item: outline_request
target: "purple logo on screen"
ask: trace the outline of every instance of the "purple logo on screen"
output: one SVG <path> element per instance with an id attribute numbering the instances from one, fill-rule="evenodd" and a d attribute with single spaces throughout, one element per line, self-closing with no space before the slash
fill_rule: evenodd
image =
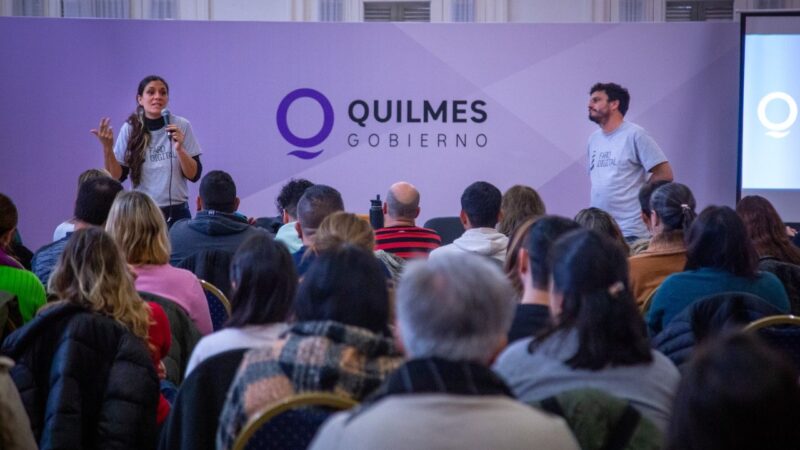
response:
<path id="1" fill-rule="evenodd" d="M 305 148 L 309 148 L 317 146 L 323 142 L 330 134 L 332 130 L 334 121 L 334 114 L 332 106 L 329 100 L 319 91 L 309 88 L 301 88 L 291 92 L 283 98 L 278 107 L 277 114 L 277 123 L 278 129 L 283 138 L 289 143 L 297 147 Z M 297 100 L 305 97 L 315 100 L 321 106 L 323 113 L 323 122 L 320 131 L 315 135 L 308 138 L 297 137 L 289 128 L 288 123 L 288 111 L 292 103 Z M 323 152 L 322 149 L 316 152 L 300 150 L 291 151 L 287 154 L 306 160 L 315 158 Z"/>

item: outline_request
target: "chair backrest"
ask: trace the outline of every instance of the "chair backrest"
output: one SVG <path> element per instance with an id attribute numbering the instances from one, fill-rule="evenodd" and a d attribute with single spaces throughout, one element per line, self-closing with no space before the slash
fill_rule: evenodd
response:
<path id="1" fill-rule="evenodd" d="M 798 370 L 800 370 L 800 317 L 789 315 L 776 315 L 762 318 L 751 323 L 743 329 L 747 332 L 755 332 L 771 347 L 788 357 Z"/>
<path id="2" fill-rule="evenodd" d="M 171 342 L 169 352 L 163 360 L 166 370 L 168 380 L 179 386 L 183 379 L 189 359 L 194 348 L 202 337 L 197 327 L 182 307 L 176 303 L 170 300 L 151 293 L 139 291 L 139 295 L 146 301 L 151 301 L 160 305 L 164 310 L 170 324 Z"/>
<path id="3" fill-rule="evenodd" d="M 264 229 L 271 233 L 274 236 L 278 231 L 283 224 L 282 216 L 277 216 L 273 217 L 260 217 L 255 220 L 254 226 Z"/>
<path id="4" fill-rule="evenodd" d="M 298 449 L 306 449 L 310 444 L 319 428 L 328 417 L 337 411 L 345 410 L 356 406 L 357 402 L 350 398 L 326 392 L 314 392 L 295 395 L 270 405 L 261 410 L 242 430 L 234 443 L 233 450 Z"/>
<path id="5" fill-rule="evenodd" d="M 800 315 L 800 266 L 793 264 L 783 262 L 770 258 L 764 258 L 759 263 L 759 270 L 769 272 L 775 275 L 782 283 L 786 291 L 790 304 L 790 313 L 794 315 Z"/>
<path id="6" fill-rule="evenodd" d="M 244 348 L 224 352 L 210 357 L 199 364 L 182 383 L 168 419 L 163 426 L 158 449 L 165 450 L 215 450 L 215 436 L 227 392 L 244 354 L 249 350 Z"/>
<path id="7" fill-rule="evenodd" d="M 182 268 L 190 271 L 196 275 L 199 279 L 205 280 L 212 284 L 226 296 L 230 296 L 230 265 L 233 258 L 233 252 L 227 250 L 215 249 L 207 249 L 195 253 L 185 258 L 178 263 L 176 267 Z"/>
<path id="8" fill-rule="evenodd" d="M 443 246 L 451 243 L 463 234 L 465 230 L 458 216 L 453 216 L 451 217 L 442 217 L 432 218 L 426 221 L 423 226 L 434 230 L 438 232 L 441 238 Z"/>
<path id="9" fill-rule="evenodd" d="M 631 450 L 660 449 L 662 445 L 662 434 L 651 421 L 641 415 L 628 401 L 594 389 L 579 389 L 561 393 L 534 403 L 532 405 L 564 418 L 583 450 Z"/>
<path id="10" fill-rule="evenodd" d="M 230 316 L 231 312 L 231 305 L 225 294 L 220 291 L 216 286 L 206 280 L 200 279 L 200 283 L 204 291 L 205 296 L 208 303 L 213 329 L 215 331 L 222 329 L 224 324 Z"/>

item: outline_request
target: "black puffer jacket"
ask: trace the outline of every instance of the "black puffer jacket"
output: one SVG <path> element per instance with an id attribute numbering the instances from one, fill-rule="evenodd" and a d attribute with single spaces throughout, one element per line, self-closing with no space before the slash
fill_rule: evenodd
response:
<path id="1" fill-rule="evenodd" d="M 30 419 L 32 429 L 41 449 L 153 449 L 157 441 L 156 410 L 159 393 L 159 382 L 145 343 L 114 320 L 74 305 L 60 305 L 44 312 L 26 325 L 6 338 L 0 352 L 16 361 L 11 373 Z"/>

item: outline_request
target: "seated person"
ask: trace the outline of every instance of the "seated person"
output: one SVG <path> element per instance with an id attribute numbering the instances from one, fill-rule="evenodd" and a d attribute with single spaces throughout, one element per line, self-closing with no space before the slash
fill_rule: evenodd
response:
<path id="1" fill-rule="evenodd" d="M 406 182 L 397 182 L 390 187 L 383 205 L 383 212 L 385 220 L 384 227 L 375 231 L 375 249 L 389 253 L 403 259 L 426 258 L 430 252 L 441 245 L 441 238 L 435 230 L 416 226 L 416 220 L 420 212 L 420 194 L 414 186 Z"/>
<path id="2" fill-rule="evenodd" d="M 549 304 L 550 273 L 548 267 L 548 258 L 551 246 L 559 236 L 580 227 L 577 223 L 571 220 L 557 216 L 544 216 L 535 220 L 526 231 L 524 226 L 520 227 L 520 231 L 525 231 L 522 245 L 518 248 L 517 253 L 518 264 L 516 276 L 524 288 L 519 302 L 516 307 L 514 317 L 508 335 L 509 342 L 533 336 L 549 326 L 551 319 Z"/>
<path id="3" fill-rule="evenodd" d="M 696 202 L 690 189 L 683 184 L 666 182 L 653 192 L 649 201 L 651 211 L 645 223 L 652 235 L 648 248 L 640 253 L 629 258 L 631 285 L 631 289 L 639 307 L 643 310 L 646 301 L 669 275 L 683 271 L 686 263 L 686 248 L 684 242 L 684 236 L 696 216 L 695 209 Z"/>
<path id="4" fill-rule="evenodd" d="M 619 226 L 613 217 L 607 212 L 601 209 L 594 207 L 590 207 L 582 210 L 577 213 L 574 219 L 578 224 L 587 229 L 592 230 L 609 237 L 620 245 L 627 254 L 631 250 Z"/>
<path id="5" fill-rule="evenodd" d="M 494 263 L 475 255 L 450 253 L 428 262 L 411 262 L 398 288 L 397 301 L 398 334 L 409 360 L 388 377 L 381 389 L 354 412 L 343 412 L 329 419 L 315 438 L 312 449 L 366 449 L 397 448 L 420 449 L 506 449 L 534 447 L 548 449 L 578 449 L 577 444 L 563 420 L 545 414 L 514 400 L 509 387 L 490 370 L 489 365 L 506 344 L 506 334 L 514 307 L 509 299 L 513 294 L 508 281 Z"/>
<path id="6" fill-rule="evenodd" d="M 344 204 L 340 193 L 332 187 L 324 185 L 315 185 L 306 189 L 298 202 L 296 229 L 303 243 L 302 247 L 292 255 L 297 269 L 298 274 L 301 278 L 308 269 L 315 258 L 315 252 L 307 250 L 314 245 L 316 231 L 326 217 L 331 214 L 338 211 L 344 211 Z"/>
<path id="7" fill-rule="evenodd" d="M 236 194 L 236 186 L 231 176 L 223 171 L 215 170 L 207 173 L 201 180 L 197 202 L 198 212 L 195 217 L 177 220 L 169 230 L 169 238 L 172 249 L 170 260 L 171 265 L 178 265 L 183 259 L 203 250 L 223 250 L 233 254 L 247 238 L 257 233 L 265 233 L 261 229 L 251 226 L 245 218 L 235 213 L 239 205 L 239 199 Z"/>
<path id="8" fill-rule="evenodd" d="M 247 352 L 228 393 L 217 433 L 217 449 L 229 450 L 244 426 L 260 409 L 271 403 L 296 394 L 311 391 L 328 391 L 360 401 L 375 390 L 389 373 L 401 364 L 402 360 L 388 334 L 389 302 L 387 287 L 379 263 L 372 254 L 356 247 L 346 246 L 339 249 L 322 253 L 315 259 L 299 288 L 293 307 L 294 323 L 282 340 Z"/>
<path id="9" fill-rule="evenodd" d="M 45 289 L 39 280 L 32 272 L 25 270 L 18 260 L 14 257 L 10 247 L 16 229 L 18 218 L 18 213 L 16 207 L 10 198 L 0 192 L 0 290 L 16 295 L 19 310 L 23 323 L 31 320 L 35 313 L 46 301 Z"/>
<path id="10" fill-rule="evenodd" d="M 461 197 L 461 209 L 460 218 L 465 231 L 462 235 L 451 243 L 434 250 L 430 253 L 430 258 L 434 258 L 441 254 L 453 252 L 460 253 L 474 253 L 494 259 L 500 265 L 504 263 L 508 244 L 508 237 L 496 230 L 495 225 L 502 219 L 501 209 L 502 195 L 497 187 L 487 182 L 479 181 L 467 187 Z"/>
<path id="11" fill-rule="evenodd" d="M 202 335 L 213 332 L 209 308 L 205 295 L 198 279 L 192 272 L 169 265 L 170 244 L 167 235 L 167 224 L 160 209 L 148 195 L 139 191 L 121 192 L 114 202 L 109 213 L 106 229 L 121 248 L 127 261 L 135 275 L 135 286 L 138 291 L 154 294 L 174 302 L 184 309 Z"/>
<path id="12" fill-rule="evenodd" d="M 313 186 L 313 183 L 305 179 L 291 179 L 288 183 L 283 186 L 276 200 L 276 205 L 280 214 L 283 224 L 278 230 L 275 236 L 276 241 L 283 243 L 291 253 L 297 252 L 303 245 L 302 241 L 296 228 L 297 218 L 297 206 L 300 199 L 307 188 Z"/>
<path id="13" fill-rule="evenodd" d="M 545 205 L 539 194 L 532 187 L 521 185 L 514 185 L 505 192 L 502 197 L 501 208 L 501 212 L 502 218 L 497 226 L 497 230 L 507 236 L 511 239 L 519 227 L 528 220 L 537 218 L 546 214 L 546 210 Z"/>
<path id="14" fill-rule="evenodd" d="M 718 340 L 697 352 L 684 374 L 677 392 L 665 450 L 733 450 L 770 449 L 796 449 L 800 439 L 800 389 L 797 370 L 781 355 L 775 353 L 753 334 L 739 333 Z"/>
<path id="15" fill-rule="evenodd" d="M 53 242 L 62 239 L 75 230 L 75 226 L 78 220 L 74 217 L 58 225 L 54 231 L 53 236 Z M 105 177 L 111 178 L 111 174 L 104 169 L 88 169 L 80 174 L 78 180 L 78 190 L 84 182 L 94 178 Z"/>
<path id="16" fill-rule="evenodd" d="M 231 314 L 223 329 L 202 338 L 195 347 L 186 368 L 186 376 L 204 360 L 219 353 L 234 349 L 263 347 L 276 341 L 287 328 L 288 317 L 297 286 L 297 275 L 288 250 L 282 244 L 275 242 L 267 233 L 259 233 L 245 240 L 235 254 L 230 269 L 233 293 L 231 297 Z"/>
<path id="17" fill-rule="evenodd" d="M 783 312 L 789 313 L 789 302 L 785 289 L 777 277 L 767 272 L 759 272 L 757 254 L 741 220 L 733 210 L 727 207 L 709 206 L 701 212 L 689 229 L 687 236 L 687 258 L 686 271 L 674 274 L 666 278 L 656 292 L 647 316 L 647 322 L 650 333 L 654 335 L 661 331 L 675 316 L 692 303 L 706 296 L 724 292 L 744 292 L 758 296 Z"/>
<path id="18" fill-rule="evenodd" d="M 537 401 L 573 389 L 594 388 L 626 400 L 663 432 L 666 428 L 670 414 L 672 401 L 680 376 L 673 363 L 662 354 L 651 349 L 643 321 L 628 287 L 627 255 L 616 241 L 590 230 L 580 229 L 563 234 L 550 248 L 549 265 L 552 278 L 550 305 L 553 324 L 535 337 L 521 340 L 509 346 L 499 357 L 493 368 L 509 385 L 517 397 L 526 402 Z"/>

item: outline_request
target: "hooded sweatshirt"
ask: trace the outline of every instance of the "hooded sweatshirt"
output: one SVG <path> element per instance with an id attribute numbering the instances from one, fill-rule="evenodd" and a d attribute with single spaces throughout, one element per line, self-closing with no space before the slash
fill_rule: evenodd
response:
<path id="1" fill-rule="evenodd" d="M 429 258 L 434 258 L 445 253 L 456 252 L 469 252 L 492 258 L 504 263 L 508 241 L 508 237 L 493 228 L 472 228 L 465 231 L 462 236 L 455 240 L 450 244 L 439 248 L 432 251 Z"/>
<path id="2" fill-rule="evenodd" d="M 224 250 L 234 253 L 242 242 L 254 234 L 266 231 L 249 225 L 246 219 L 238 215 L 214 210 L 204 210 L 197 213 L 194 219 L 184 219 L 175 223 L 170 230 L 169 235 L 172 248 L 170 263 L 175 265 L 185 258 L 202 250 Z"/>

